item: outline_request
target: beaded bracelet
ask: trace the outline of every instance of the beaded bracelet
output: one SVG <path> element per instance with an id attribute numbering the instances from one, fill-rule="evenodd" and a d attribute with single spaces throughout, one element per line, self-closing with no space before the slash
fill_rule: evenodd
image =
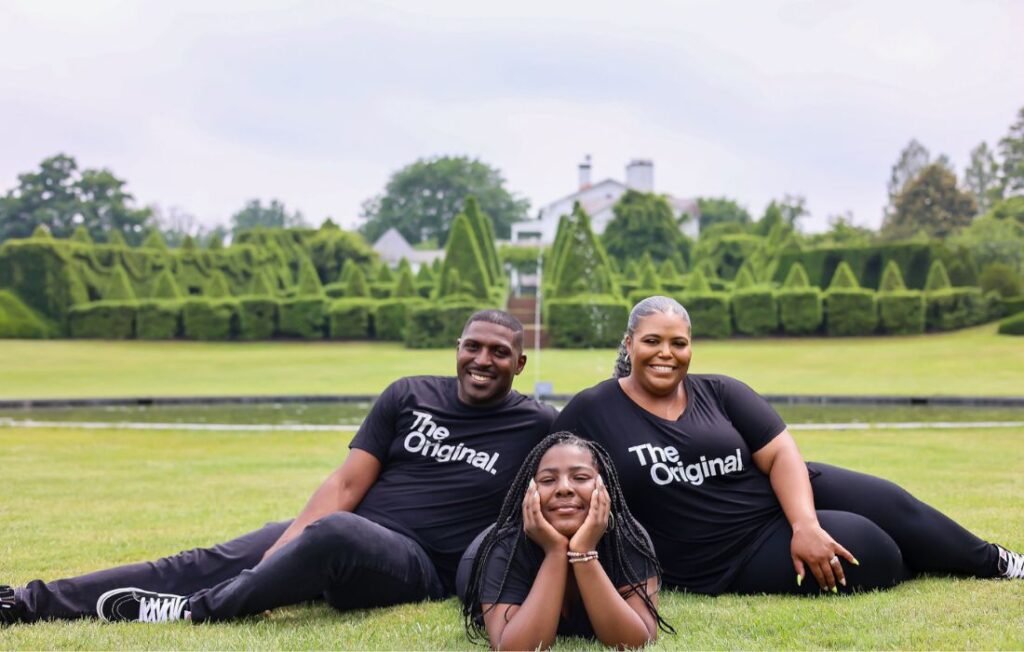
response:
<path id="1" fill-rule="evenodd" d="M 598 553 L 595 549 L 594 551 L 580 552 L 569 551 L 567 554 L 569 563 L 584 563 L 598 559 Z"/>

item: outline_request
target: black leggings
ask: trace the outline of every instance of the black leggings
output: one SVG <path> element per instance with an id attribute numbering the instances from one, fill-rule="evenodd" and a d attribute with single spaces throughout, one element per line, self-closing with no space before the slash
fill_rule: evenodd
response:
<path id="1" fill-rule="evenodd" d="M 872 476 L 825 464 L 811 462 L 808 466 L 818 518 L 823 528 L 858 559 L 860 566 L 854 566 L 842 560 L 847 586 L 836 587 L 842 592 L 887 588 L 919 573 L 935 573 L 967 575 L 985 578 L 997 576 L 998 548 L 979 538 L 940 512 L 920 501 L 894 483 Z M 777 528 L 746 561 L 726 591 L 732 593 L 768 593 L 813 594 L 821 592 L 814 578 L 810 573 L 798 588 L 790 553 L 792 530 L 787 525 Z"/>

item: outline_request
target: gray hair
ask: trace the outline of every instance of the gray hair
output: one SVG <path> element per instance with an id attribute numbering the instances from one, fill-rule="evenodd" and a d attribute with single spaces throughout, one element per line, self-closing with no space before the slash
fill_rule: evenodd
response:
<path id="1" fill-rule="evenodd" d="M 641 319 L 656 313 L 677 314 L 683 317 L 687 323 L 692 325 L 689 315 L 685 308 L 676 300 L 665 296 L 655 295 L 642 300 L 633 307 L 628 318 L 627 328 L 619 347 L 618 354 L 613 373 L 613 378 L 620 378 L 628 376 L 631 371 L 631 364 L 626 345 L 627 338 L 633 335 Z"/>

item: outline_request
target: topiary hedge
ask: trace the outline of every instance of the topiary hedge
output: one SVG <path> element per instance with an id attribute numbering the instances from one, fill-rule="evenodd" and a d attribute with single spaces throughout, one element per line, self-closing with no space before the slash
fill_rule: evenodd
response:
<path id="1" fill-rule="evenodd" d="M 693 337 L 710 338 L 728 338 L 732 333 L 732 321 L 728 294 L 714 292 L 704 293 L 684 293 L 680 301 L 690 315 Z"/>
<path id="2" fill-rule="evenodd" d="M 925 293 L 926 309 L 926 327 L 930 330 L 953 330 L 981 323 L 987 320 L 988 314 L 987 305 L 979 288 L 965 288 L 947 287 L 947 288 Z"/>
<path id="3" fill-rule="evenodd" d="M 269 339 L 278 331 L 279 304 L 278 300 L 269 296 L 247 296 L 238 298 L 238 328 L 237 335 L 239 340 L 264 340 Z"/>
<path id="4" fill-rule="evenodd" d="M 553 346 L 564 348 L 584 348 L 617 347 L 621 341 L 629 315 L 630 305 L 621 299 L 608 295 L 578 295 L 572 297 L 549 300 L 546 305 L 546 325 Z"/>
<path id="5" fill-rule="evenodd" d="M 279 318 L 278 333 L 287 337 L 297 337 L 311 340 L 324 338 L 325 334 L 327 303 L 323 296 L 301 296 L 281 300 L 279 306 Z"/>
<path id="6" fill-rule="evenodd" d="M 181 326 L 182 301 L 168 300 L 144 300 L 139 302 L 136 314 L 135 338 L 146 340 L 158 340 L 173 339 L 181 333 Z"/>
<path id="7" fill-rule="evenodd" d="M 491 306 L 470 302 L 458 302 L 454 303 L 437 303 L 414 308 L 410 311 L 405 336 L 405 345 L 410 348 L 441 348 L 454 347 L 461 334 L 464 324 L 473 313 Z"/>
<path id="8" fill-rule="evenodd" d="M 378 303 L 374 320 L 374 328 L 375 338 L 379 340 L 400 341 L 404 340 L 409 314 L 413 308 L 426 306 L 427 302 L 417 297 L 387 300 Z"/>
<path id="9" fill-rule="evenodd" d="M 213 299 L 197 297 L 182 301 L 182 336 L 188 339 L 199 340 L 227 340 L 232 338 L 238 330 L 238 315 L 239 307 L 237 301 L 229 299 Z"/>
<path id="10" fill-rule="evenodd" d="M 851 336 L 868 335 L 874 332 L 878 322 L 878 318 L 875 294 L 872 290 L 857 288 L 838 288 L 826 291 L 824 298 L 825 323 L 827 334 L 833 336 Z"/>
<path id="11" fill-rule="evenodd" d="M 879 328 L 883 333 L 903 335 L 923 333 L 925 326 L 925 301 L 921 292 L 913 290 L 896 291 L 879 293 L 876 298 L 879 318 Z"/>
<path id="12" fill-rule="evenodd" d="M 133 301 L 97 301 L 74 306 L 69 313 L 69 326 L 72 337 L 79 338 L 104 339 L 129 339 L 133 337 L 135 332 L 135 320 L 138 304 Z"/>
<path id="13" fill-rule="evenodd" d="M 999 308 L 1001 316 L 1011 316 L 1024 311 L 1024 295 L 1014 297 L 1001 297 L 999 300 Z"/>
<path id="14" fill-rule="evenodd" d="M 373 299 L 361 298 L 353 298 L 349 299 L 339 299 L 330 303 L 327 315 L 329 337 L 333 339 L 372 339 L 373 315 L 376 308 L 377 301 Z"/>
<path id="15" fill-rule="evenodd" d="M 998 333 L 1008 335 L 1024 335 L 1024 311 L 1000 321 L 998 329 Z"/>
<path id="16" fill-rule="evenodd" d="M 18 296 L 9 291 L 0 290 L 0 338 L 46 338 L 53 335 L 54 327 L 23 303 Z"/>
<path id="17" fill-rule="evenodd" d="M 788 335 L 809 335 L 819 332 L 823 321 L 823 304 L 821 290 L 815 287 L 789 288 L 781 290 L 775 295 L 779 313 L 779 321 L 782 331 Z"/>
<path id="18" fill-rule="evenodd" d="M 730 300 L 735 328 L 738 333 L 754 336 L 761 336 L 773 333 L 778 329 L 779 322 L 777 301 L 770 288 L 753 286 L 746 289 L 742 289 L 733 293 Z"/>

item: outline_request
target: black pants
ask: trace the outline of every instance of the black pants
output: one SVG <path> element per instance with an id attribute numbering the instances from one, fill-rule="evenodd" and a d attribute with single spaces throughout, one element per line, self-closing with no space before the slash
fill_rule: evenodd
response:
<path id="1" fill-rule="evenodd" d="M 876 477 L 820 463 L 808 463 L 816 510 L 822 527 L 859 560 L 860 567 L 842 562 L 848 586 L 837 586 L 840 591 L 869 590 L 890 587 L 919 573 L 938 573 L 990 577 L 997 575 L 998 548 L 974 535 L 943 514 L 915 498 L 896 484 Z M 734 593 L 775 593 L 808 594 L 821 592 L 814 578 L 809 574 L 798 588 L 790 553 L 792 530 L 786 524 L 774 530 L 745 563 L 726 591 Z"/>
<path id="2" fill-rule="evenodd" d="M 282 534 L 290 522 L 274 523 L 225 543 L 186 551 L 156 561 L 132 564 L 47 583 L 36 580 L 15 592 L 26 620 L 96 617 L 96 599 L 110 589 L 127 587 L 188 596 L 193 621 L 216 621 L 260 613 L 273 608 L 321 598 L 339 610 L 382 606 L 444 597 L 446 593 L 434 566 L 423 548 L 407 537 L 351 513 L 339 512 L 317 521 L 263 562 L 262 555 Z"/>

